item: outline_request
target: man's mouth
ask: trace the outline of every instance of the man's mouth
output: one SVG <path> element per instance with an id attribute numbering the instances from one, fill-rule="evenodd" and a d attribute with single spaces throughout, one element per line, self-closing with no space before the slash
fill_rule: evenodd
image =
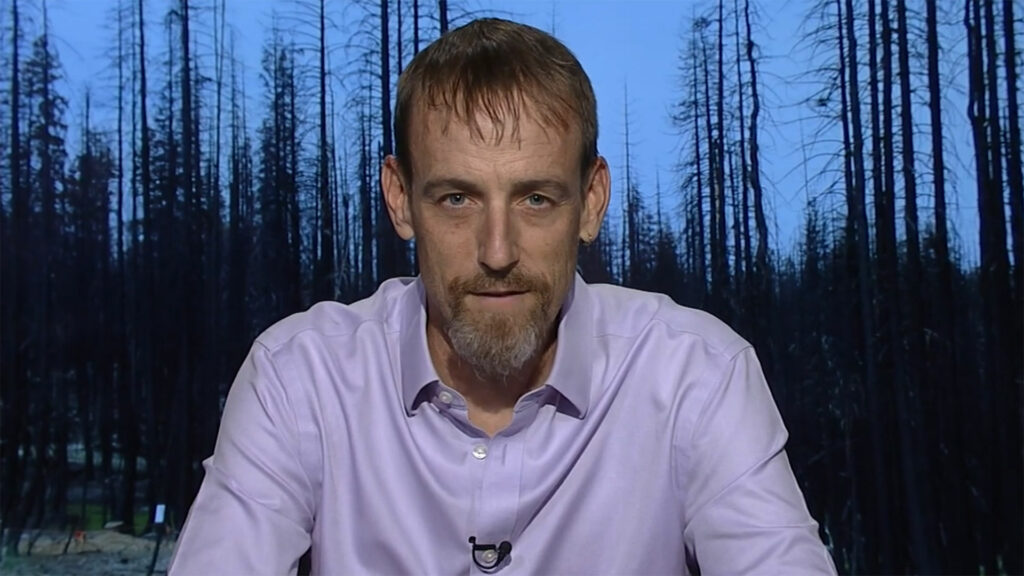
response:
<path id="1" fill-rule="evenodd" d="M 514 296 L 526 293 L 526 291 L 520 290 L 490 290 L 486 291 L 473 292 L 474 295 L 486 297 L 492 297 L 497 298 Z"/>

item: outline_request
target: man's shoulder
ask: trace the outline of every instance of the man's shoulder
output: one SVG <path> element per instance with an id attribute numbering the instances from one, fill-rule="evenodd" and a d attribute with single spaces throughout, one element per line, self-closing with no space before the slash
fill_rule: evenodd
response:
<path id="1" fill-rule="evenodd" d="M 679 304 L 665 294 L 607 284 L 589 284 L 596 320 L 595 327 L 598 336 L 606 335 L 635 338 L 650 334 L 652 330 L 660 330 L 666 337 L 685 340 L 697 340 L 708 352 L 718 355 L 731 356 L 750 345 L 726 323 L 708 312 Z"/>
<path id="2" fill-rule="evenodd" d="M 372 333 L 383 334 L 391 330 L 396 313 L 400 313 L 400 304 L 407 290 L 412 289 L 413 278 L 396 278 L 384 281 L 374 293 L 360 300 L 347 304 L 336 301 L 322 301 L 314 304 L 304 311 L 292 314 L 278 321 L 265 330 L 257 337 L 257 341 L 271 352 L 277 351 L 300 339 L 310 338 L 319 339 L 334 339 L 368 335 Z"/>

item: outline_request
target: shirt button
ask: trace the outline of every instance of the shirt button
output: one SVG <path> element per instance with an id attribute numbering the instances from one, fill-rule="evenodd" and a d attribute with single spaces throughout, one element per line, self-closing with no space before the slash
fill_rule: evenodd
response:
<path id="1" fill-rule="evenodd" d="M 438 400 L 442 403 L 446 405 L 450 405 L 453 399 L 452 394 L 447 391 L 441 391 L 438 396 Z"/>
<path id="2" fill-rule="evenodd" d="M 492 564 L 496 561 L 497 557 L 497 552 L 494 550 L 486 550 L 481 554 L 481 558 L 485 564 Z"/>
<path id="3" fill-rule="evenodd" d="M 482 445 L 476 445 L 473 449 L 472 453 L 475 458 L 479 460 L 485 459 L 487 455 L 487 450 L 486 446 Z"/>

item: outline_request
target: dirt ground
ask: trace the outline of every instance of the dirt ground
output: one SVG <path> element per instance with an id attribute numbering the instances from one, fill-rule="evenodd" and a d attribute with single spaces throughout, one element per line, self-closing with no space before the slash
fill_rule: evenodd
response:
<path id="1" fill-rule="evenodd" d="M 86 576 L 113 575 L 145 575 L 151 562 L 156 538 L 135 537 L 108 530 L 99 530 L 75 533 L 64 554 L 64 548 L 68 540 L 68 533 L 25 534 L 19 547 L 19 556 L 7 555 L 0 563 L 0 574 L 7 576 L 51 575 L 55 576 L 78 575 Z M 167 566 L 173 552 L 175 541 L 165 538 L 161 543 L 154 574 L 166 574 Z M 31 538 L 35 538 L 29 555 L 28 545 Z"/>

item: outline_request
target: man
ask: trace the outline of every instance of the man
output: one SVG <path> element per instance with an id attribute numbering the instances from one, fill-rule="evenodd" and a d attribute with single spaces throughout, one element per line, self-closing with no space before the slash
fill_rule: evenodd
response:
<path id="1" fill-rule="evenodd" d="M 185 525 L 170 573 L 294 573 L 300 556 L 311 546 L 313 574 L 527 574 L 834 573 L 783 451 L 786 434 L 751 347 L 721 322 L 656 294 L 588 284 L 575 274 L 578 245 L 596 238 L 609 201 L 609 167 L 597 153 L 596 103 L 589 80 L 569 50 L 543 31 L 501 20 L 483 19 L 451 32 L 417 55 L 399 81 L 395 120 L 397 154 L 386 159 L 382 172 L 383 193 L 396 231 L 404 240 L 416 239 L 421 273 L 417 279 L 388 279 L 371 298 L 353 304 L 321 303 L 270 328 L 257 339 L 230 392 L 214 454 L 206 463 L 206 477 Z"/>

